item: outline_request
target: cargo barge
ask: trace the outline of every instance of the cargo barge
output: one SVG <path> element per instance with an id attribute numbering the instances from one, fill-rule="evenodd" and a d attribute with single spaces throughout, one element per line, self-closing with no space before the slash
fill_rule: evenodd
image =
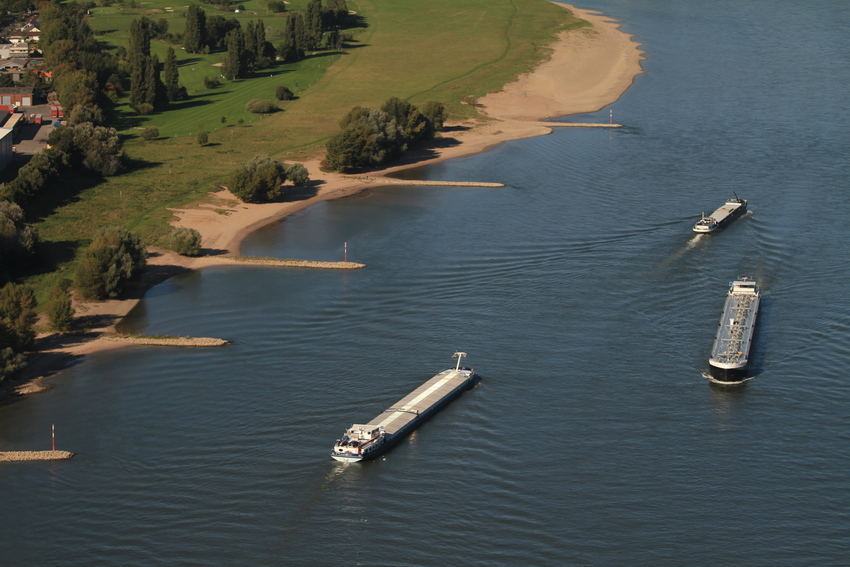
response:
<path id="1" fill-rule="evenodd" d="M 472 386 L 476 378 L 474 370 L 461 366 L 461 362 L 466 353 L 457 351 L 453 356 L 458 358 L 456 367 L 439 373 L 366 424 L 353 424 L 334 445 L 331 455 L 335 460 L 343 462 L 357 462 L 373 458 L 388 450 L 393 445 L 466 389 Z"/>
<path id="2" fill-rule="evenodd" d="M 731 281 L 712 352 L 709 360 L 711 381 L 724 384 L 734 384 L 746 381 L 748 362 L 760 300 L 760 291 L 755 281 L 746 276 L 742 276 L 737 281 Z"/>
<path id="3" fill-rule="evenodd" d="M 713 212 L 710 216 L 706 217 L 703 212 L 700 219 L 693 228 L 693 231 L 699 233 L 709 233 L 719 231 L 747 212 L 747 200 L 740 199 L 734 192 L 731 198 L 727 199 L 724 205 Z"/>

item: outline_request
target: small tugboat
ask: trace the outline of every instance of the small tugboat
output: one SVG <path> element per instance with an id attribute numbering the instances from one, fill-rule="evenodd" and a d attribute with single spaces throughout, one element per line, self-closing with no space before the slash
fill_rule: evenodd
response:
<path id="1" fill-rule="evenodd" d="M 331 455 L 335 460 L 343 462 L 357 462 L 373 458 L 384 452 L 418 425 L 473 384 L 476 377 L 474 370 L 461 366 L 461 359 L 468 354 L 464 352 L 457 352 L 452 356 L 458 358 L 456 367 L 439 373 L 366 424 L 353 424 L 334 445 Z"/>
<path id="2" fill-rule="evenodd" d="M 693 226 L 693 231 L 699 233 L 709 233 L 719 231 L 739 217 L 746 213 L 748 201 L 738 198 L 737 194 L 733 193 L 731 197 L 719 208 L 707 217 L 703 213 L 700 220 Z"/>
<path id="3" fill-rule="evenodd" d="M 722 384 L 739 384 L 745 381 L 749 354 L 760 301 L 760 291 L 755 281 L 747 276 L 741 276 L 738 280 L 731 282 L 709 362 L 710 366 L 711 381 Z"/>

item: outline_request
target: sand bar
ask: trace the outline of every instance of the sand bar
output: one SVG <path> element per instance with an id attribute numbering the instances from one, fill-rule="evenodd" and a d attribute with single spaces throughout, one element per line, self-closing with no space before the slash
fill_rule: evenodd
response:
<path id="1" fill-rule="evenodd" d="M 353 195 L 380 185 L 399 184 L 399 180 L 385 176 L 402 170 L 483 152 L 503 142 L 552 133 L 552 129 L 538 121 L 559 116 L 596 111 L 614 102 L 632 85 L 635 76 L 641 72 L 642 52 L 631 36 L 619 31 L 619 23 L 599 13 L 561 5 L 591 23 L 591 27 L 563 32 L 552 46 L 551 58 L 513 83 L 478 100 L 479 108 L 488 119 L 451 124 L 431 146 L 407 153 L 401 162 L 387 168 L 373 171 L 358 179 L 320 171 L 319 158 L 305 163 L 310 175 L 310 186 L 316 190 L 313 197 L 296 202 L 261 204 L 244 204 L 226 190 L 211 194 L 206 202 L 193 208 L 174 210 L 173 226 L 193 228 L 201 232 L 203 249 L 210 255 L 197 258 L 187 258 L 166 250 L 151 248 L 148 267 L 137 287 L 128 294 L 128 298 L 77 305 L 78 315 L 85 318 L 90 332 L 84 335 L 47 335 L 39 337 L 39 352 L 31 356 L 22 380 L 29 381 L 51 374 L 93 352 L 122 347 L 124 343 L 97 339 L 101 332 L 115 332 L 115 325 L 134 307 L 149 288 L 176 274 L 205 267 L 236 264 L 242 240 L 256 230 L 320 202 Z M 43 391 L 47 387 L 39 381 L 37 391 Z"/>

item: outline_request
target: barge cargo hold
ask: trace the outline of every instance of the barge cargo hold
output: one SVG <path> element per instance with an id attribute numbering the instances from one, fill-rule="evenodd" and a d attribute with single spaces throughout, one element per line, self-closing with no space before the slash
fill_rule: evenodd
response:
<path id="1" fill-rule="evenodd" d="M 738 198 L 735 193 L 727 200 L 724 205 L 717 209 L 707 218 L 703 213 L 700 220 L 693 226 L 693 231 L 699 233 L 709 233 L 719 231 L 739 217 L 746 213 L 748 201 Z"/>
<path id="2" fill-rule="evenodd" d="M 436 375 L 366 424 L 353 424 L 332 448 L 331 457 L 342 462 L 357 462 L 373 458 L 384 452 L 424 421 L 474 383 L 476 376 L 474 370 L 461 366 L 461 360 L 467 353 L 457 352 L 452 356 L 458 358 L 456 368 L 445 370 Z"/>
<path id="3" fill-rule="evenodd" d="M 760 300 L 760 291 L 755 281 L 744 275 L 731 283 L 709 362 L 711 381 L 724 384 L 734 384 L 746 381 L 747 368 Z"/>

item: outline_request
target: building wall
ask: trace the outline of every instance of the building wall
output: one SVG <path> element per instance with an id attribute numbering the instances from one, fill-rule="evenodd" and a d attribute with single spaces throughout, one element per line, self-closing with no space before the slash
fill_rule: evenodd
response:
<path id="1" fill-rule="evenodd" d="M 0 128 L 0 171 L 4 170 L 12 162 L 13 158 L 12 145 L 13 147 L 13 130 Z"/>

